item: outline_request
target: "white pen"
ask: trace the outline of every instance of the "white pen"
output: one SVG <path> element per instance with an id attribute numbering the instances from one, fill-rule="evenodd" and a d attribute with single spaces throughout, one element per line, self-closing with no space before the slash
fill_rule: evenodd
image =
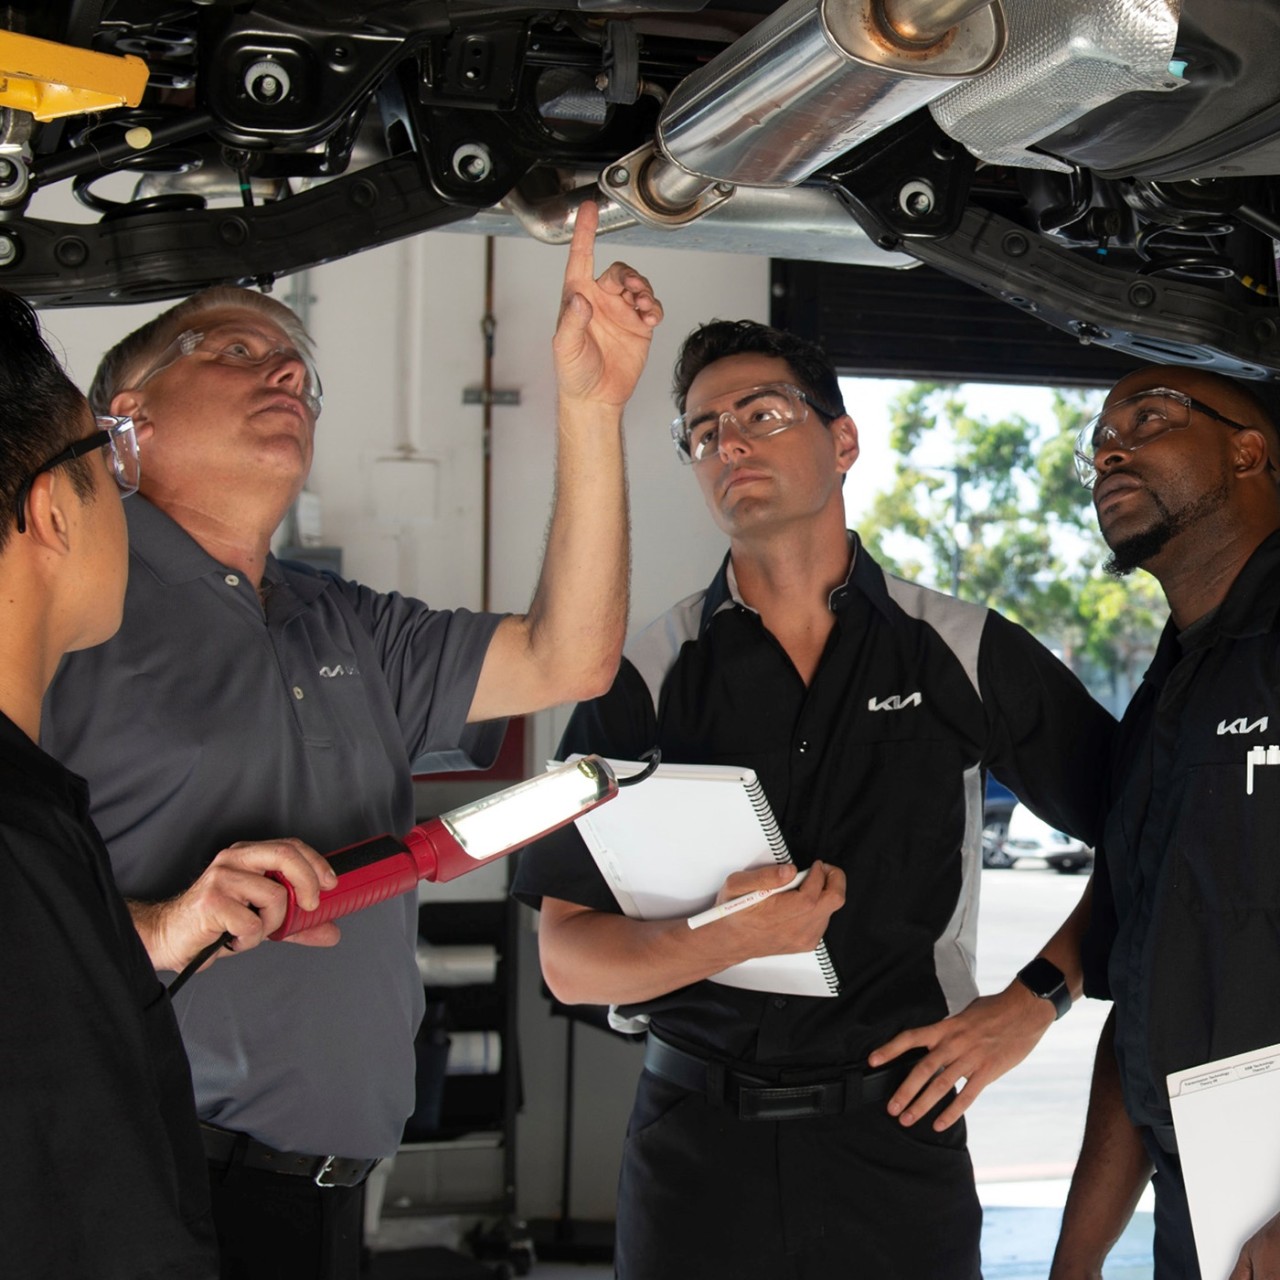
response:
<path id="1" fill-rule="evenodd" d="M 689 918 L 687 923 L 692 930 L 724 918 L 736 912 L 753 906 L 778 893 L 798 888 L 803 883 L 809 872 L 807 868 L 799 871 L 795 877 L 786 883 L 772 888 L 757 890 L 712 907 Z"/>

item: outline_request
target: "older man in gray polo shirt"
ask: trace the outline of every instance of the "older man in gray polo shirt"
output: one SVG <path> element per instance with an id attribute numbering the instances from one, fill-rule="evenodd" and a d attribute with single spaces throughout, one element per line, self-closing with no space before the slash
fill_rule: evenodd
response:
<path id="1" fill-rule="evenodd" d="M 528 614 L 508 617 L 443 610 L 274 560 L 268 541 L 308 476 L 320 388 L 300 325 L 288 308 L 247 290 L 215 288 L 176 306 L 107 353 L 91 393 L 99 407 L 152 426 L 140 497 L 130 505 L 131 569 L 123 628 L 113 642 L 66 663 L 47 701 L 44 744 L 92 782 L 95 815 L 143 939 L 191 907 L 184 891 L 227 840 L 247 835 L 297 834 L 322 851 L 414 824 L 410 763 L 424 755 L 461 767 L 491 763 L 504 717 L 603 692 L 617 666 L 626 620 L 627 538 L 620 424 L 662 311 L 643 277 L 618 263 L 593 280 L 594 205 L 586 205 L 574 237 L 553 349 L 559 389 L 557 495 L 542 573 Z M 359 1183 L 375 1160 L 394 1151 L 413 1103 L 413 1036 L 423 1008 L 415 962 L 416 898 L 411 894 L 346 918 L 334 949 L 267 946 L 201 974 L 174 1002 L 193 1069 L 226 1277 L 350 1277 L 359 1269 Z"/>

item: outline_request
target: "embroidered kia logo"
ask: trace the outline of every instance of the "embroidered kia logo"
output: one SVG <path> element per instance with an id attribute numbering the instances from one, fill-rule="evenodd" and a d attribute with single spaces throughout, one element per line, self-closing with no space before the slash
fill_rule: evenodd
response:
<path id="1" fill-rule="evenodd" d="M 868 700 L 868 710 L 873 712 L 882 711 L 896 711 L 905 709 L 909 707 L 922 705 L 922 694 L 917 691 L 909 695 L 890 695 L 879 701 L 873 697 Z"/>
<path id="2" fill-rule="evenodd" d="M 1268 717 L 1264 716 L 1249 724 L 1246 717 L 1239 717 L 1229 723 L 1224 719 L 1220 721 L 1217 730 L 1217 735 L 1232 734 L 1246 734 L 1256 732 L 1265 732 L 1268 726 Z"/>

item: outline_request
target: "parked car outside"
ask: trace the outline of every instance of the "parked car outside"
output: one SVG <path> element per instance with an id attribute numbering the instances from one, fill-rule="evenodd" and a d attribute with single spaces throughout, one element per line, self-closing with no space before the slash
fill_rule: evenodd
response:
<path id="1" fill-rule="evenodd" d="M 1012 866 L 1014 861 L 1005 851 L 1010 816 L 1018 802 L 1016 795 L 992 775 L 988 775 L 984 794 L 984 822 L 982 836 L 982 863 L 984 867 L 1004 868 Z"/>
<path id="2" fill-rule="evenodd" d="M 1094 851 L 1081 841 L 1053 828 L 1024 805 L 1017 803 L 1009 818 L 1002 853 L 1008 860 L 1004 865 L 1012 865 L 1022 858 L 1033 858 L 1045 861 L 1052 869 L 1065 874 L 1071 874 L 1087 870 L 1093 865 Z"/>

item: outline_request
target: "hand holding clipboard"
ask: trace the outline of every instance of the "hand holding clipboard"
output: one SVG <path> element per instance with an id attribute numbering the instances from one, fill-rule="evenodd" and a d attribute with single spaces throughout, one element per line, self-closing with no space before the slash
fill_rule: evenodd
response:
<path id="1" fill-rule="evenodd" d="M 684 919 L 712 909 L 726 882 L 732 897 L 744 896 L 749 880 L 735 894 L 730 877 L 746 872 L 778 875 L 776 867 L 794 865 L 755 772 L 739 767 L 662 763 L 652 778 L 577 822 L 578 829 L 623 912 L 634 920 Z M 710 978 L 721 984 L 780 993 L 823 997 L 839 994 L 839 981 L 824 942 L 814 936 L 811 946 L 745 959 Z M 777 933 L 777 915 L 790 916 L 796 928 L 813 930 L 810 896 L 824 893 L 828 875 L 839 876 L 837 869 L 828 869 L 809 883 L 804 900 L 792 903 L 796 909 L 752 920 L 760 901 L 751 894 L 752 906 L 719 913 L 720 920 L 734 919 L 735 928 L 760 927 Z M 621 779 L 640 766 L 627 761 L 610 761 Z M 754 883 L 753 888 L 783 888 L 776 880 L 771 884 Z"/>

